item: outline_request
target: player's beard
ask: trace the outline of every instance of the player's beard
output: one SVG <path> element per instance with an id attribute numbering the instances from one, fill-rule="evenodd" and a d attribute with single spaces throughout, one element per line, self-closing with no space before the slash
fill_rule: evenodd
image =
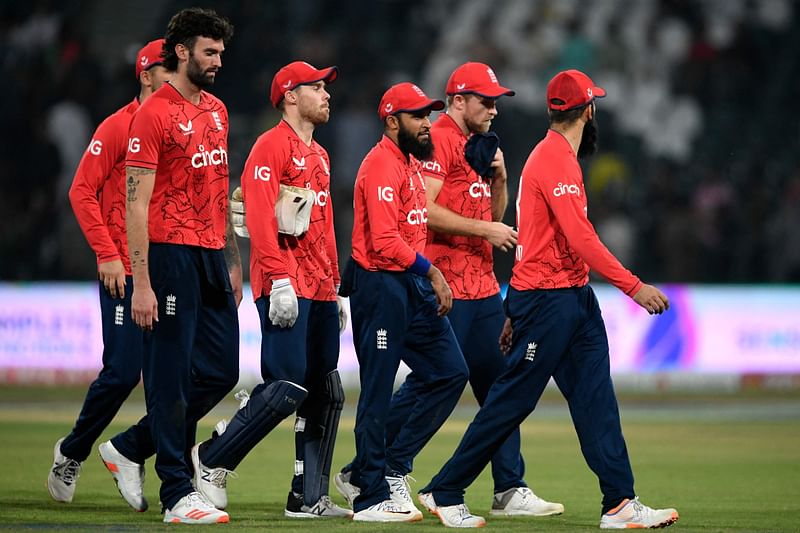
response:
<path id="1" fill-rule="evenodd" d="M 595 118 L 593 117 L 592 119 L 587 121 L 584 127 L 580 144 L 578 150 L 577 157 L 580 159 L 588 158 L 596 153 L 598 146 L 598 130 Z"/>
<path id="2" fill-rule="evenodd" d="M 429 134 L 427 141 L 421 141 L 418 136 L 411 134 L 400 122 L 398 134 L 398 146 L 403 154 L 410 154 L 419 160 L 426 160 L 431 158 L 434 150 L 434 146 Z"/>
<path id="3" fill-rule="evenodd" d="M 187 65 L 187 76 L 190 82 L 202 90 L 213 85 L 215 80 L 215 75 L 211 75 L 208 71 L 203 71 L 198 62 L 194 58 L 193 54 L 190 54 Z"/>
<path id="4" fill-rule="evenodd" d="M 465 117 L 464 121 L 467 128 L 469 132 L 474 133 L 487 133 L 491 126 L 491 121 L 479 122 L 474 121 L 469 118 Z"/>
<path id="5" fill-rule="evenodd" d="M 330 107 L 324 108 L 315 104 L 314 105 L 302 104 L 299 110 L 301 117 L 316 126 L 327 123 L 329 121 L 330 113 Z"/>

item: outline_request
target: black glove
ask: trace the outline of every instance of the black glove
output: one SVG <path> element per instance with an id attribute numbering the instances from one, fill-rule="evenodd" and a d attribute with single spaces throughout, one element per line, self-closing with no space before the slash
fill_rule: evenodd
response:
<path id="1" fill-rule="evenodd" d="M 493 178 L 494 169 L 490 167 L 500 143 L 500 140 L 497 134 L 492 131 L 487 133 L 475 133 L 470 137 L 465 146 L 464 152 L 465 158 L 478 175 L 485 178 Z"/>

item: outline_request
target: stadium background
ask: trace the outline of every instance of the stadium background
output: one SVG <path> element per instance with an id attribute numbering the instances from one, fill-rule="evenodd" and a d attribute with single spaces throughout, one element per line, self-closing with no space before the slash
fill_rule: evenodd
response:
<path id="1" fill-rule="evenodd" d="M 280 118 L 267 101 L 268 84 L 278 67 L 299 57 L 319 66 L 339 65 L 341 75 L 332 87 L 332 120 L 315 134 L 332 156 L 332 187 L 341 265 L 350 251 L 352 185 L 360 160 L 381 135 L 375 109 L 384 88 L 400 80 L 415 80 L 428 94 L 440 96 L 450 71 L 465 60 L 486 61 L 518 95 L 501 100 L 494 130 L 500 134 L 508 168 L 511 201 L 505 222 L 513 224 L 517 179 L 529 150 L 545 133 L 544 92 L 547 80 L 558 70 L 579 67 L 609 91 L 599 103 L 600 153 L 584 164 L 591 218 L 603 240 L 623 263 L 650 283 L 669 284 L 674 311 L 655 320 L 641 320 L 626 298 L 598 284 L 609 325 L 615 373 L 646 374 L 711 374 L 725 387 L 742 379 L 795 387 L 800 368 L 800 288 L 800 246 L 800 130 L 792 112 L 800 86 L 800 8 L 788 0 L 623 1 L 417 0 L 260 2 L 220 0 L 211 6 L 234 22 L 236 32 L 223 57 L 223 68 L 212 91 L 225 101 L 231 113 L 230 162 L 232 186 L 238 184 L 242 165 L 255 138 Z M 0 131 L 0 209 L 5 222 L 0 229 L 0 381 L 10 383 L 87 381 L 97 371 L 101 350 L 95 288 L 96 264 L 68 204 L 67 191 L 78 162 L 97 123 L 137 94 L 131 61 L 141 44 L 161 35 L 172 13 L 193 3 L 169 0 L 107 2 L 38 0 L 26 3 L 4 2 L 0 8 L 0 61 L 5 75 L 0 94 L 4 126 Z M 242 308 L 243 374 L 258 380 L 258 328 L 247 288 Z M 354 384 L 357 376 L 352 345 L 347 335 L 343 340 L 342 370 Z M 496 271 L 502 283 L 509 279 L 512 254 L 496 254 Z M 244 265 L 249 259 L 249 241 L 241 240 Z"/>

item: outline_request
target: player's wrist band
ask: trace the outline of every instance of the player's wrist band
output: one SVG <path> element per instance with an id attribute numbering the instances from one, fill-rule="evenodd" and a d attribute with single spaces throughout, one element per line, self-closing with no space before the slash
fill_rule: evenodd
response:
<path id="1" fill-rule="evenodd" d="M 408 272 L 422 276 L 426 276 L 430 270 L 431 264 L 429 260 L 419 253 L 417 251 L 415 262 L 407 269 L 407 273 Z"/>

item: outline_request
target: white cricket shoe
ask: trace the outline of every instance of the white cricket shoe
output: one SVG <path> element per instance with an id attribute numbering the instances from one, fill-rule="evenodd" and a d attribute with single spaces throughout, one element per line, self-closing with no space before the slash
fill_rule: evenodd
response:
<path id="1" fill-rule="evenodd" d="M 352 472 L 339 472 L 334 477 L 334 485 L 338 491 L 350 506 L 352 509 L 354 500 L 360 495 L 360 488 L 350 483 Z"/>
<path id="2" fill-rule="evenodd" d="M 212 468 L 206 466 L 202 464 L 199 458 L 199 448 L 202 443 L 198 443 L 191 449 L 191 457 L 194 470 L 194 483 L 195 489 L 203 495 L 212 505 L 218 509 L 223 510 L 227 507 L 228 502 L 227 493 L 227 479 L 229 475 L 233 477 L 236 476 L 235 472 L 222 467 Z"/>
<path id="3" fill-rule="evenodd" d="M 408 476 L 386 476 L 385 478 L 389 488 L 390 497 L 397 505 L 410 512 L 414 520 L 420 520 L 424 517 L 414 503 L 411 494 L 411 490 L 408 481 Z"/>
<path id="4" fill-rule="evenodd" d="M 432 493 L 418 493 L 418 500 L 423 507 L 432 514 L 436 514 L 436 505 Z"/>
<path id="5" fill-rule="evenodd" d="M 600 529 L 663 528 L 668 526 L 679 520 L 679 515 L 676 509 L 672 508 L 664 509 L 653 509 L 641 503 L 636 497 L 632 500 L 626 499 L 618 506 L 607 513 L 602 515 L 600 525 Z"/>
<path id="6" fill-rule="evenodd" d="M 447 527 L 456 528 L 480 528 L 485 526 L 486 522 L 483 517 L 471 514 L 465 503 L 451 506 L 437 506 L 435 513 L 439 518 L 442 524 Z"/>
<path id="7" fill-rule="evenodd" d="M 296 518 L 352 518 L 353 514 L 351 510 L 343 508 L 334 503 L 328 495 L 321 496 L 317 502 L 312 506 L 308 506 L 304 504 L 303 495 L 297 495 L 290 491 L 284 513 L 285 517 Z"/>
<path id="8" fill-rule="evenodd" d="M 53 464 L 49 472 L 47 480 L 47 488 L 52 498 L 56 501 L 66 503 L 71 503 L 75 492 L 77 479 L 80 474 L 82 466 L 81 462 L 68 458 L 61 453 L 60 446 L 64 439 L 63 437 L 56 442 L 53 453 L 54 457 Z"/>
<path id="9" fill-rule="evenodd" d="M 118 451 L 109 440 L 98 445 L 98 452 L 104 464 L 113 477 L 119 492 L 125 501 L 137 512 L 145 512 L 148 508 L 148 503 L 143 493 L 143 486 L 145 473 L 144 465 L 133 462 Z"/>
<path id="10" fill-rule="evenodd" d="M 378 522 L 412 522 L 421 520 L 421 513 L 417 516 L 413 515 L 410 511 L 399 505 L 391 499 L 388 499 L 353 514 L 353 521 Z"/>
<path id="11" fill-rule="evenodd" d="M 202 524 L 228 523 L 230 519 L 227 513 L 214 507 L 200 492 L 192 492 L 179 500 L 171 509 L 167 509 L 164 514 L 164 523 L 171 523 Z"/>
<path id="12" fill-rule="evenodd" d="M 496 493 L 493 498 L 492 508 L 489 514 L 504 516 L 538 516 L 538 517 L 562 514 L 564 511 L 564 506 L 560 503 L 554 503 L 546 501 L 534 494 L 530 488 L 526 487 L 519 487 L 509 489 L 501 493 Z"/>

